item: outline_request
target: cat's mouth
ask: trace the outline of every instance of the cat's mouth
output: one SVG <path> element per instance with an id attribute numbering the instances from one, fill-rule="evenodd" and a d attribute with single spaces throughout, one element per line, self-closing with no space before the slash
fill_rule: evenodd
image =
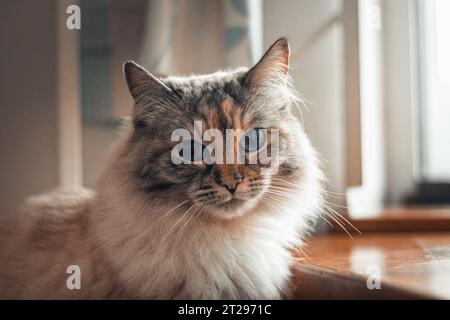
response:
<path id="1" fill-rule="evenodd" d="M 220 188 L 202 187 L 191 193 L 193 202 L 202 210 L 213 216 L 228 219 L 238 216 L 242 216 L 244 215 L 256 207 L 264 193 L 264 188 L 252 181 L 252 185 L 241 185 L 233 190 L 224 187 Z"/>
<path id="2" fill-rule="evenodd" d="M 245 204 L 245 200 L 238 199 L 234 197 L 231 198 L 231 199 L 223 203 L 219 204 L 218 203 L 218 207 L 224 209 L 224 210 L 231 209 L 235 209 Z"/>
<path id="3" fill-rule="evenodd" d="M 241 216 L 245 214 L 253 208 L 254 208 L 257 202 L 257 198 L 245 199 L 241 199 L 235 196 L 230 196 L 230 198 L 224 201 L 209 204 L 208 207 L 211 214 L 217 217 L 226 219 L 230 219 L 236 217 Z"/>

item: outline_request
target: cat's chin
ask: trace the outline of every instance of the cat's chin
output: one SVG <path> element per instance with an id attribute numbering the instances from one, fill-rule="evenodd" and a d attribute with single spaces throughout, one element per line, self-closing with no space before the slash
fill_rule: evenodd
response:
<path id="1" fill-rule="evenodd" d="M 222 204 L 209 206 L 208 210 L 211 215 L 217 218 L 222 219 L 229 220 L 238 217 L 240 217 L 251 211 L 252 209 L 256 207 L 258 199 L 254 199 L 244 200 L 234 198 Z"/>

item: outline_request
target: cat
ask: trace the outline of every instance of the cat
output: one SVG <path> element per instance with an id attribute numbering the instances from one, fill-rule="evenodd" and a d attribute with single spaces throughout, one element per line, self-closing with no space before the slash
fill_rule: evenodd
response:
<path id="1" fill-rule="evenodd" d="M 298 98 L 289 75 L 289 44 L 286 38 L 281 38 L 272 45 L 255 66 L 205 75 L 157 78 L 142 67 L 131 61 L 124 63 L 124 75 L 135 104 L 132 116 L 123 126 L 119 141 L 100 175 L 94 191 L 83 189 L 57 191 L 28 199 L 21 209 L 0 225 L 0 298 L 41 299 L 276 299 L 289 297 L 291 270 L 294 260 L 290 250 L 300 245 L 322 210 L 323 200 L 322 184 L 323 178 L 317 155 L 293 110 Z M 172 157 L 174 143 L 171 139 L 172 131 L 181 128 L 191 132 L 194 121 L 200 121 L 205 128 L 226 129 L 276 129 L 279 133 L 277 169 L 260 164 L 175 164 Z M 79 288 L 70 288 L 68 266 L 79 267 Z"/>

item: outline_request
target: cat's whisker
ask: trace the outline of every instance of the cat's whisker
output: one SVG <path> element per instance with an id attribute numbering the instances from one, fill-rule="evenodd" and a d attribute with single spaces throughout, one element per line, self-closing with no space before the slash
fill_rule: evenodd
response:
<path id="1" fill-rule="evenodd" d="M 288 188 L 283 186 L 280 186 L 272 184 L 273 185 L 269 186 L 269 189 L 276 191 L 282 191 L 287 193 L 293 195 L 297 192 L 307 190 L 305 189 L 299 188 L 297 187 L 296 189 L 292 188 Z"/>
<path id="2" fill-rule="evenodd" d="M 268 190 L 267 189 L 266 194 L 274 195 L 272 196 L 278 196 L 278 200 L 284 200 L 288 199 L 288 196 L 281 193 L 275 192 Z"/>
<path id="3" fill-rule="evenodd" d="M 157 223 L 160 223 L 163 219 L 168 217 L 170 215 L 174 213 L 178 209 L 189 202 L 189 200 L 185 200 L 183 201 L 171 209 L 167 212 L 160 216 L 156 218 L 154 222 L 150 225 L 150 227 L 154 227 Z"/>
<path id="4" fill-rule="evenodd" d="M 295 250 L 299 251 L 301 255 L 303 255 L 306 259 L 310 259 L 310 257 L 303 248 L 299 247 L 295 247 Z M 298 258 L 301 259 L 304 257 L 300 257 L 300 254 Z"/>
<path id="5" fill-rule="evenodd" d="M 272 188 L 279 191 L 293 192 L 296 191 L 285 187 L 272 184 L 271 187 Z M 326 205 L 330 205 L 336 207 L 344 209 L 349 209 L 345 206 L 344 206 L 332 203 L 328 201 L 324 200 L 324 202 Z M 340 215 L 342 218 L 346 220 L 346 222 L 354 228 L 355 228 L 349 221 L 342 216 Z M 297 187 L 297 190 L 301 191 L 303 189 Z M 358 231 L 359 233 L 359 230 Z"/>
<path id="6" fill-rule="evenodd" d="M 297 191 L 298 193 L 298 191 L 302 191 L 301 189 L 297 189 L 291 188 L 282 187 L 275 185 L 271 185 L 269 188 L 282 191 L 285 191 L 289 193 L 293 193 Z"/>
<path id="7" fill-rule="evenodd" d="M 283 192 L 275 190 L 267 190 L 266 193 L 269 193 L 281 196 L 286 199 L 290 199 L 290 195 L 286 192 Z"/>
<path id="8" fill-rule="evenodd" d="M 269 179 L 275 181 L 281 182 L 291 186 L 295 188 L 306 189 L 302 186 L 300 186 L 296 184 L 286 180 L 271 176 L 271 178 L 266 178 L 264 179 Z M 321 188 L 322 191 L 327 194 L 335 194 L 333 195 L 344 197 L 345 195 L 345 193 L 334 192 Z"/>
<path id="9" fill-rule="evenodd" d="M 291 187 L 299 189 L 307 189 L 299 183 L 300 184 L 297 184 L 280 179 L 279 179 L 272 177 L 273 178 L 267 177 L 263 177 L 259 180 L 266 184 L 271 185 L 276 185 L 282 187 Z M 334 192 L 328 191 L 322 188 L 317 188 L 321 191 L 324 192 L 328 192 L 332 193 Z M 283 184 L 278 184 L 281 182 Z"/>
<path id="10" fill-rule="evenodd" d="M 334 225 L 328 220 L 326 218 L 324 215 L 320 215 L 320 218 L 326 222 L 331 228 L 335 229 Z"/>
<path id="11" fill-rule="evenodd" d="M 344 216 L 328 206 L 324 206 L 329 210 L 331 210 L 331 211 L 335 216 L 340 218 L 341 219 L 351 227 L 357 232 L 361 235 L 363 233 L 347 219 Z"/>
<path id="12" fill-rule="evenodd" d="M 205 207 L 206 206 L 198 205 L 197 205 L 195 209 L 189 215 L 187 219 L 186 218 L 184 223 L 181 227 L 178 233 L 178 234 L 182 236 L 183 235 L 183 231 L 189 226 L 189 224 L 193 222 L 198 215 Z"/>
<path id="13" fill-rule="evenodd" d="M 290 198 L 290 196 L 287 192 L 281 191 L 270 189 L 265 191 L 267 192 L 266 193 L 278 195 L 283 197 L 284 198 Z"/>
<path id="14" fill-rule="evenodd" d="M 328 201 L 324 200 L 324 204 L 325 202 L 328 206 L 329 205 L 343 209 L 348 209 L 348 207 L 341 205 L 337 205 L 339 204 L 332 203 Z"/>
<path id="15" fill-rule="evenodd" d="M 281 190 L 292 193 L 300 191 L 315 191 L 313 190 L 304 188 L 297 186 L 296 185 L 295 189 L 291 188 L 288 188 L 284 186 L 277 185 L 272 183 L 269 187 L 269 188 Z M 332 202 L 328 202 L 326 203 L 331 204 L 334 206 L 339 207 L 339 205 L 331 203 Z M 322 191 L 325 193 L 326 193 L 326 191 Z M 335 197 L 338 198 L 342 198 L 340 197 Z M 331 196 L 329 195 L 327 194 L 327 196 Z M 341 206 L 344 208 L 346 207 Z"/>
<path id="16" fill-rule="evenodd" d="M 166 235 L 161 241 L 160 249 L 161 251 L 164 245 L 167 241 L 172 232 L 174 231 L 181 221 L 187 217 L 190 217 L 187 215 L 199 205 L 195 203 L 189 207 L 181 216 L 176 222 L 169 230 Z"/>
<path id="17" fill-rule="evenodd" d="M 339 199 L 343 197 L 343 194 L 338 195 L 334 195 L 332 192 L 322 189 L 320 189 L 320 192 L 327 195 L 327 196 L 335 198 L 339 198 Z M 294 188 L 299 191 L 316 191 L 315 189 L 311 189 L 305 188 L 302 186 L 297 185 L 296 187 L 295 185 L 291 187 Z M 275 186 L 282 187 L 288 187 L 286 186 L 279 185 L 275 183 L 274 183 L 270 184 Z"/>
<path id="18" fill-rule="evenodd" d="M 339 213 L 335 210 L 330 207 L 328 206 L 330 205 L 332 205 L 340 208 L 347 209 L 347 207 L 331 203 L 327 201 L 324 201 L 325 205 L 328 205 L 326 209 L 331 210 L 334 215 L 341 219 L 351 227 L 357 232 L 361 235 L 361 231 L 357 228 L 347 219 L 341 214 Z M 287 188 L 276 186 L 272 185 L 271 187 L 276 190 L 279 191 L 293 192 L 292 191 L 292 190 Z"/>
<path id="19" fill-rule="evenodd" d="M 273 200 L 278 201 L 285 201 L 290 198 L 289 197 L 285 195 L 280 194 L 271 192 L 266 192 L 266 195 L 270 195 L 271 196 Z"/>
<path id="20" fill-rule="evenodd" d="M 270 199 L 268 199 L 263 196 L 261 199 L 262 202 L 270 209 L 274 211 L 276 211 L 276 209 L 274 205 L 270 202 Z"/>
<path id="21" fill-rule="evenodd" d="M 325 214 L 340 226 L 344 232 L 346 232 L 348 236 L 352 239 L 353 239 L 353 236 L 351 234 L 339 220 L 328 212 L 325 212 Z"/>
<path id="22" fill-rule="evenodd" d="M 353 239 L 352 235 L 351 234 L 345 227 L 344 223 L 346 223 L 351 227 L 357 232 L 361 234 L 360 230 L 358 229 L 345 218 L 341 215 L 331 208 L 327 206 L 323 207 L 328 211 L 324 213 L 341 227 L 344 232 L 345 232 Z M 282 200 L 289 198 L 289 194 L 284 193 L 284 192 L 273 190 L 269 190 L 265 192 L 274 196 L 277 196 Z M 285 191 L 289 192 L 289 189 L 283 189 L 283 191 Z M 329 224 L 331 223 L 324 218 L 327 223 Z M 341 219 L 345 220 L 342 222 L 339 220 Z"/>

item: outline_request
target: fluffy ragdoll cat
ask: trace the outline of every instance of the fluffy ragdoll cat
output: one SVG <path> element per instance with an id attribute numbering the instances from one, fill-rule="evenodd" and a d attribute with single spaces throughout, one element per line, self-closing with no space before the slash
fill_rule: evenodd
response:
<path id="1" fill-rule="evenodd" d="M 291 112 L 297 98 L 288 77 L 289 47 L 286 39 L 280 38 L 265 54 L 258 64 L 251 68 L 200 76 L 157 78 L 131 61 L 124 65 L 124 74 L 135 103 L 132 120 L 126 124 L 119 142 L 99 178 L 95 191 L 84 190 L 60 191 L 29 199 L 20 211 L 0 225 L 0 298 L 76 298 L 99 299 L 107 298 L 168 299 L 275 299 L 287 297 L 292 264 L 291 249 L 302 244 L 302 239 L 322 207 L 321 175 L 316 154 L 298 120 Z M 265 128 L 279 129 L 279 164 L 277 169 L 268 169 L 262 173 L 263 164 L 175 164 L 170 157 L 175 143 L 171 139 L 172 132 L 180 127 L 192 132 L 193 122 L 201 120 L 204 128 L 247 130 Z M 73 265 L 79 266 L 81 273 L 81 289 L 68 289 L 66 282 L 69 276 L 67 268 Z"/>

